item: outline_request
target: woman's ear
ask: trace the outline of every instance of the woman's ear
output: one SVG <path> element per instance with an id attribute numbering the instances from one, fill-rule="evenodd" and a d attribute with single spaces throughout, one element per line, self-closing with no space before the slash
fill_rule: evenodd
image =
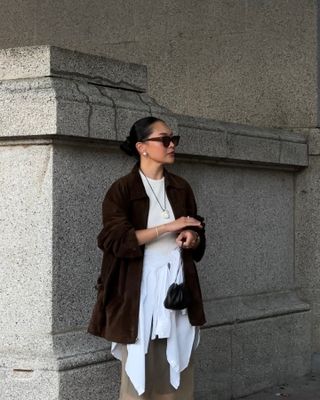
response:
<path id="1" fill-rule="evenodd" d="M 145 145 L 141 142 L 137 142 L 136 145 L 135 144 L 137 150 L 140 155 L 147 155 L 146 151 L 145 150 Z"/>

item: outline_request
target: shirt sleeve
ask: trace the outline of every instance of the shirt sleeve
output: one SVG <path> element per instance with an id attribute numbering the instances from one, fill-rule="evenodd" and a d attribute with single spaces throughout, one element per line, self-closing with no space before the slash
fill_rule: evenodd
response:
<path id="1" fill-rule="evenodd" d="M 115 182 L 108 191 L 102 204 L 103 228 L 97 237 L 98 243 L 98 247 L 104 251 L 112 253 L 115 257 L 124 258 L 133 258 L 142 256 L 142 251 L 137 239 L 134 226 L 129 222 L 129 210 L 128 195 L 123 187 L 117 182 Z"/>

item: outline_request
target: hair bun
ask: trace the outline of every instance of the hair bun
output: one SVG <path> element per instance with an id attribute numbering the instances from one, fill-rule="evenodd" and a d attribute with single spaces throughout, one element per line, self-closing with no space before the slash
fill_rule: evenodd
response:
<path id="1" fill-rule="evenodd" d="M 134 147 L 130 139 L 130 136 L 128 136 L 125 141 L 123 141 L 120 145 L 121 150 L 122 150 L 127 154 L 130 156 L 134 156 L 135 154 L 135 145 Z"/>
<path id="2" fill-rule="evenodd" d="M 152 132 L 152 126 L 156 121 L 165 122 L 158 118 L 151 116 L 147 116 L 149 117 L 142 118 L 136 121 L 131 127 L 129 136 L 127 136 L 126 140 L 120 144 L 120 148 L 127 154 L 135 157 L 139 160 L 140 156 L 138 150 L 137 152 L 136 143 L 144 141 Z"/>

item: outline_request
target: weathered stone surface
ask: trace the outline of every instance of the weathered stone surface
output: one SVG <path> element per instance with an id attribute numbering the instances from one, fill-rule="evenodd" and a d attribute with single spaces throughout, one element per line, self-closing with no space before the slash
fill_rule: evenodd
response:
<path id="1" fill-rule="evenodd" d="M 118 397 L 119 381 L 120 373 L 119 374 L 120 363 L 115 361 L 109 361 L 66 370 L 61 372 L 46 370 L 36 370 L 28 369 L 24 370 L 0 368 L 0 374 L 2 382 L 0 392 L 2 400 L 16 400 L 20 399 L 27 400 L 39 399 L 54 400 L 58 399 L 64 400 L 77 399 L 94 400 L 101 399 L 116 400 Z"/>
<path id="2" fill-rule="evenodd" d="M 312 286 L 312 285 L 303 280 L 301 276 L 298 276 L 298 283 L 301 285 L 298 291 L 300 298 L 304 301 L 309 303 L 310 305 L 312 320 L 311 332 L 312 340 L 312 349 L 314 353 L 320 353 L 320 339 L 319 335 L 320 329 L 320 290 L 319 285 Z M 306 286 L 301 286 L 304 284 Z"/>
<path id="3" fill-rule="evenodd" d="M 277 317 L 204 329 L 201 332 L 201 342 L 196 354 L 196 399 L 203 400 L 211 399 L 226 400 L 246 395 L 270 386 L 275 383 L 281 383 L 292 376 L 303 376 L 310 371 L 310 312 L 300 312 L 289 315 L 281 315 Z"/>
<path id="4" fill-rule="evenodd" d="M 233 397 L 240 397 L 261 390 L 266 387 L 272 386 L 274 382 L 279 383 L 291 376 L 303 376 L 310 371 L 310 351 L 311 347 L 310 336 L 310 317 L 309 313 L 299 313 L 247 323 L 235 325 L 232 331 L 232 377 Z"/>
<path id="5" fill-rule="evenodd" d="M 4 49 L 0 50 L 0 80 L 35 78 L 43 76 L 62 77 L 77 79 L 82 79 L 87 82 L 109 86 L 134 90 L 138 92 L 142 92 L 146 90 L 147 82 L 146 67 L 141 65 L 127 63 L 100 56 L 96 56 L 52 46 L 34 46 L 32 47 L 25 47 Z"/>
<path id="6" fill-rule="evenodd" d="M 235 124 L 177 115 L 179 130 L 182 137 L 181 146 L 179 150 L 184 153 L 208 157 L 222 161 L 245 162 L 253 161 L 257 163 L 273 165 L 286 165 L 290 166 L 303 167 L 308 165 L 308 159 L 306 139 L 300 134 L 282 130 L 255 128 L 250 126 Z"/>
<path id="7" fill-rule="evenodd" d="M 216 326 L 241 322 L 282 315 L 310 310 L 310 305 L 306 301 L 302 301 L 295 291 L 274 292 L 236 296 L 205 300 L 205 308 L 208 325 L 212 326 Z"/>
<path id="8" fill-rule="evenodd" d="M 119 90 L 76 80 L 76 76 L 69 79 L 47 78 L 38 78 L 31 81 L 24 79 L 3 81 L 0 85 L 0 136 L 4 137 L 15 136 L 27 136 L 30 131 L 35 135 L 60 135 L 82 137 L 89 137 L 95 139 L 122 140 L 127 136 L 132 125 L 137 119 L 150 115 L 155 115 L 167 121 L 176 130 L 175 116 L 146 95 L 129 90 Z"/>
<path id="9" fill-rule="evenodd" d="M 205 329 L 201 330 L 201 336 L 199 348 L 195 351 L 195 391 L 197 400 L 205 400 L 209 399 L 230 400 L 232 393 L 231 377 L 232 365 L 232 340 L 231 338 L 232 326 L 224 326 L 217 328 Z"/>
<path id="10" fill-rule="evenodd" d="M 0 351 L 30 353 L 41 353 L 45 351 L 50 338 L 42 335 L 43 332 L 50 332 L 52 322 L 51 309 L 51 296 L 52 276 L 51 271 L 52 249 L 52 179 L 53 159 L 52 148 L 48 146 L 0 146 L 0 184 L 1 188 L 0 217 L 2 229 L 0 244 L 0 291 L 1 295 L 0 310 Z"/>
<path id="11" fill-rule="evenodd" d="M 216 160 L 246 163 L 251 162 L 270 165 L 286 165 L 290 167 L 303 167 L 308 164 L 306 140 L 299 134 L 277 130 L 258 129 L 243 125 L 232 124 L 173 114 L 147 95 L 130 90 L 119 90 L 112 88 L 105 82 L 87 80 L 78 78 L 86 73 L 82 71 L 86 65 L 88 69 L 87 76 L 94 76 L 90 69 L 101 64 L 107 66 L 112 60 L 101 58 L 95 63 L 96 59 L 84 54 L 47 46 L 3 50 L 0 55 L 4 59 L 2 81 L 0 88 L 1 101 L 0 136 L 25 136 L 31 131 L 36 135 L 55 134 L 113 140 L 122 140 L 126 137 L 133 122 L 146 115 L 155 115 L 166 120 L 173 130 L 181 133 L 183 139 L 178 152 L 195 156 L 208 157 Z M 28 79 L 11 80 L 12 71 L 11 64 L 16 64 L 22 79 L 29 75 L 38 77 L 32 80 Z M 31 73 L 28 65 L 38 64 L 38 70 Z M 58 78 L 54 70 L 65 72 Z M 137 75 L 143 76 L 143 70 L 137 70 Z M 24 73 L 24 67 L 30 72 Z"/>
<path id="12" fill-rule="evenodd" d="M 0 137 L 9 136 L 29 136 L 31 131 L 33 135 L 55 134 L 57 130 L 57 109 L 56 94 L 54 89 L 51 84 L 52 82 L 50 78 L 36 79 L 32 81 L 6 81 L 0 83 L 0 103 L 1 107 L 0 114 Z"/>
<path id="13" fill-rule="evenodd" d="M 293 200 L 294 181 L 291 173 L 264 169 L 255 169 L 217 166 L 209 164 L 199 163 L 193 163 L 191 169 L 187 163 L 182 162 L 175 165 L 174 171 L 179 175 L 185 176 L 191 184 L 198 200 L 198 212 L 205 217 L 208 240 L 208 245 L 205 256 L 199 265 L 204 292 L 211 298 L 222 298 L 231 296 L 288 290 L 294 288 L 294 275 L 293 271 L 294 251 Z"/>
<path id="14" fill-rule="evenodd" d="M 318 230 L 320 226 L 319 209 L 320 202 L 319 179 L 319 174 L 320 162 L 319 157 L 310 157 L 310 164 L 308 170 L 302 172 L 297 176 L 296 191 L 296 202 L 297 206 L 296 213 L 296 224 L 297 228 L 296 233 L 296 272 L 298 281 L 301 286 L 305 288 L 319 287 L 320 283 L 320 277 L 318 269 L 320 258 L 320 249 L 318 245 Z"/>
<path id="15" fill-rule="evenodd" d="M 0 368 L 1 383 L 0 390 L 1 398 L 4 400 L 18 400 L 23 397 L 24 400 L 34 400 L 36 395 L 38 399 L 55 400 L 59 397 L 59 375 L 54 371 L 46 371 L 32 370 L 30 367 L 25 370 Z"/>
<path id="16" fill-rule="evenodd" d="M 59 399 L 63 400 L 76 399 L 95 400 L 100 399 L 115 400 L 119 399 L 120 374 L 120 362 L 116 361 L 89 365 L 79 368 L 72 369 L 61 372 L 60 377 Z"/>

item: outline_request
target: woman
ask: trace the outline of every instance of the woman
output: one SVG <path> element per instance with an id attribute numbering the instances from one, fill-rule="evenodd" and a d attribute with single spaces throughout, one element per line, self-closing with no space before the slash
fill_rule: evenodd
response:
<path id="1" fill-rule="evenodd" d="M 104 252 L 101 273 L 97 282 L 98 295 L 88 330 L 92 334 L 103 337 L 112 342 L 112 354 L 122 361 L 120 400 L 140 399 L 151 400 L 193 400 L 192 354 L 199 341 L 198 327 L 205 323 L 201 294 L 198 277 L 194 262 L 202 258 L 205 247 L 204 228 L 201 217 L 197 216 L 196 204 L 192 190 L 185 180 L 165 170 L 164 165 L 174 163 L 175 149 L 179 142 L 179 136 L 175 136 L 165 122 L 155 117 L 147 117 L 135 122 L 127 139 L 121 146 L 125 152 L 138 158 L 138 162 L 130 173 L 116 181 L 108 191 L 103 203 L 103 228 L 98 237 L 98 245 Z M 191 296 L 191 303 L 186 310 L 173 311 L 164 307 L 164 299 L 171 283 L 183 281 Z"/>

